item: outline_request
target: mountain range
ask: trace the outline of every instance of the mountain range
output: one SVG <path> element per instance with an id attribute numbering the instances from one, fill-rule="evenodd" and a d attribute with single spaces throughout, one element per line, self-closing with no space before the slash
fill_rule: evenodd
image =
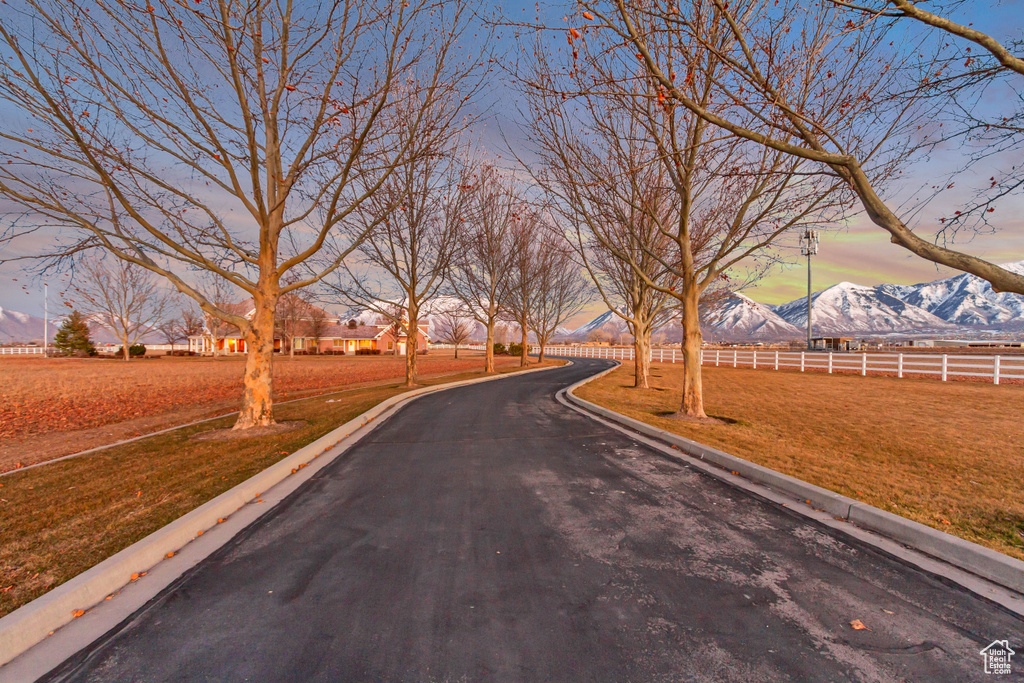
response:
<path id="1" fill-rule="evenodd" d="M 949 278 L 913 285 L 883 284 L 871 287 L 847 282 L 839 283 L 812 295 L 812 314 L 813 330 L 816 335 L 904 335 L 1000 333 L 1024 332 L 1024 296 L 1011 293 L 995 293 L 988 282 L 969 274 L 961 274 Z M 805 297 L 777 306 L 759 303 L 741 293 L 733 293 L 704 315 L 702 326 L 706 338 L 715 341 L 776 341 L 802 339 L 806 334 L 807 302 Z M 615 337 L 625 332 L 625 323 L 611 311 L 607 311 L 565 335 L 568 340 L 583 341 L 597 334 Z M 678 340 L 679 326 L 674 321 L 657 332 L 672 341 Z M 1002 265 L 1006 269 L 1024 275 L 1024 260 Z"/>
<path id="2" fill-rule="evenodd" d="M 881 284 L 873 287 L 842 282 L 812 295 L 812 321 L 815 335 L 958 335 L 984 333 L 1006 334 L 1024 333 L 1024 296 L 1011 293 L 995 293 L 988 282 L 969 274 L 960 274 L 949 278 L 913 285 Z M 703 329 L 706 339 L 716 341 L 773 341 L 802 339 L 806 333 L 807 303 L 804 297 L 776 306 L 760 303 L 740 293 L 734 293 L 704 315 Z M 608 310 L 575 329 L 559 328 L 554 340 L 583 341 L 599 336 L 618 342 L 628 335 L 624 321 L 612 311 Z M 42 339 L 43 319 L 28 314 L 0 309 L 0 343 L 25 342 Z M 459 306 L 456 300 L 440 297 L 425 312 L 431 338 L 439 339 L 438 311 Z M 655 332 L 655 341 L 678 341 L 680 332 L 678 322 L 672 322 Z M 368 323 L 377 322 L 378 314 L 365 309 L 350 311 L 344 318 L 355 318 Z M 1024 260 L 1002 265 L 1006 269 L 1024 275 Z M 483 339 L 482 326 L 475 324 L 474 338 Z M 51 321 L 51 338 L 59 325 L 58 321 Z M 95 329 L 102 342 L 110 335 Z"/>

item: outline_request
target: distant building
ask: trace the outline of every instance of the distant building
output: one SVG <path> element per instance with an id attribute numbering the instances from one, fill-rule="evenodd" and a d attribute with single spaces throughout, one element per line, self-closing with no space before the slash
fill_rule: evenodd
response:
<path id="1" fill-rule="evenodd" d="M 293 340 L 295 352 L 345 355 L 394 353 L 397 344 L 398 355 L 405 355 L 409 336 L 400 330 L 396 335 L 395 325 L 388 323 L 365 325 L 353 320 L 344 322 L 311 305 L 307 305 L 309 315 L 301 317 Z M 216 337 L 206 328 L 202 333 L 188 337 L 188 348 L 190 352 L 201 354 L 245 354 L 248 346 L 239 329 L 234 329 Z M 429 347 L 428 322 L 418 324 L 417 350 L 421 353 L 426 353 Z M 287 344 L 279 330 L 275 330 L 274 352 L 288 352 Z M 250 300 L 234 306 L 241 311 L 249 311 L 241 314 L 250 319 L 254 313 Z M 316 339 L 312 335 L 314 313 L 319 315 L 322 325 L 321 333 Z"/>
<path id="2" fill-rule="evenodd" d="M 1024 341 L 1020 340 L 998 339 L 975 340 L 961 339 L 918 339 L 909 341 L 909 346 L 920 347 L 962 347 L 985 348 L 1019 348 L 1024 347 Z"/>
<path id="3" fill-rule="evenodd" d="M 823 351 L 848 351 L 858 349 L 860 344 L 852 338 L 844 337 L 816 337 L 811 340 L 812 342 L 811 346 L 812 350 Z"/>

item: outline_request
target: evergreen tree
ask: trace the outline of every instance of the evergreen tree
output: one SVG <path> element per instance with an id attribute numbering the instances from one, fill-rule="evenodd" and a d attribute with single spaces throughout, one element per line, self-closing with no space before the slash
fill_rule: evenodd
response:
<path id="1" fill-rule="evenodd" d="M 95 349 L 91 340 L 89 327 L 83 315 L 78 310 L 73 310 L 71 314 L 66 318 L 55 335 L 53 345 L 58 352 L 67 355 L 95 355 Z"/>

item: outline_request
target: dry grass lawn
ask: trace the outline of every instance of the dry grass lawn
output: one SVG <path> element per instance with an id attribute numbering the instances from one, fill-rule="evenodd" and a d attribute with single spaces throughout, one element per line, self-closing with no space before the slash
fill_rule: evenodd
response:
<path id="1" fill-rule="evenodd" d="M 736 420 L 735 424 L 715 425 L 688 423 L 668 417 L 680 404 L 681 365 L 655 364 L 650 391 L 631 389 L 633 368 L 628 364 L 575 392 L 582 398 L 691 439 L 1021 559 L 1024 550 L 1024 386 L 1000 386 L 877 377 L 844 376 L 780 371 L 704 367 L 706 409 L 709 415 Z"/>
<path id="2" fill-rule="evenodd" d="M 54 359 L 12 357 L 0 359 L 0 472 L 78 451 L 236 410 L 240 396 L 244 361 L 241 357 L 203 358 L 160 357 L 127 362 L 109 359 Z M 390 356 L 312 356 L 274 359 L 274 391 L 278 400 L 391 381 L 405 376 L 405 358 Z M 461 352 L 459 360 L 444 352 L 419 357 L 420 371 L 425 377 L 470 371 L 482 366 L 482 356 Z M 498 357 L 499 365 L 512 366 L 518 359 Z"/>
<path id="3" fill-rule="evenodd" d="M 287 433 L 238 441 L 199 441 L 188 438 L 198 433 L 231 426 L 231 418 L 189 427 L 76 458 L 0 477 L 0 616 L 41 595 L 230 488 L 380 402 L 405 390 L 394 384 L 351 391 L 328 398 L 312 398 L 276 407 L 278 420 L 305 420 L 305 427 Z M 422 384 L 434 384 L 482 375 L 478 372 L 425 380 Z M 562 361 L 546 361 L 544 365 L 559 365 Z M 506 365 L 503 372 L 519 369 Z"/>

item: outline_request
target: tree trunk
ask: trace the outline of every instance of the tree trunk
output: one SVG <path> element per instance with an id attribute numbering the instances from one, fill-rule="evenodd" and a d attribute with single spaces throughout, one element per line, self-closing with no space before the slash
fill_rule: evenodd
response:
<path id="1" fill-rule="evenodd" d="M 289 339 L 289 354 L 290 360 L 294 360 L 294 337 L 293 337 Z"/>
<path id="2" fill-rule="evenodd" d="M 526 367 L 528 364 L 528 329 L 525 321 L 520 321 L 521 329 L 521 356 L 520 358 L 521 362 L 520 367 Z"/>
<path id="3" fill-rule="evenodd" d="M 494 340 L 495 336 L 494 329 L 494 322 L 492 318 L 488 323 L 486 327 L 485 358 L 485 373 L 494 373 Z"/>
<path id="4" fill-rule="evenodd" d="M 244 337 L 246 341 L 247 351 L 246 365 L 243 377 L 243 397 L 240 412 L 233 429 L 238 430 L 271 425 L 275 424 L 272 408 L 272 365 L 274 345 L 274 314 L 276 306 L 276 297 L 263 299 L 254 296 L 256 307 L 249 329 L 245 330 Z"/>
<path id="5" fill-rule="evenodd" d="M 635 370 L 635 381 L 634 388 L 639 389 L 649 389 L 649 384 L 650 358 L 649 354 L 650 346 L 650 329 L 637 327 L 634 339 L 634 346 L 635 358 L 634 362 Z"/>
<path id="6" fill-rule="evenodd" d="M 459 345 L 457 342 L 455 345 L 455 352 L 454 357 L 457 361 L 458 358 L 458 355 Z"/>
<path id="7" fill-rule="evenodd" d="M 122 353 L 124 361 L 129 361 L 130 359 L 129 345 L 127 339 L 123 337 L 122 342 Z"/>
<path id="8" fill-rule="evenodd" d="M 699 290 L 695 283 L 687 283 L 682 309 L 682 324 L 683 332 L 682 345 L 683 367 L 683 391 L 682 404 L 678 416 L 688 418 L 707 418 L 703 403 L 702 380 L 702 371 L 700 358 L 702 341 L 698 313 Z"/>
<path id="9" fill-rule="evenodd" d="M 540 348 L 538 361 L 539 363 L 543 363 L 545 352 L 545 346 L 546 346 L 545 342 L 540 342 Z"/>
<path id="10" fill-rule="evenodd" d="M 406 352 L 406 387 L 412 387 L 416 385 L 417 375 L 417 356 L 418 334 L 418 307 L 412 304 L 411 299 L 408 311 L 409 315 L 408 324 L 408 330 Z"/>

